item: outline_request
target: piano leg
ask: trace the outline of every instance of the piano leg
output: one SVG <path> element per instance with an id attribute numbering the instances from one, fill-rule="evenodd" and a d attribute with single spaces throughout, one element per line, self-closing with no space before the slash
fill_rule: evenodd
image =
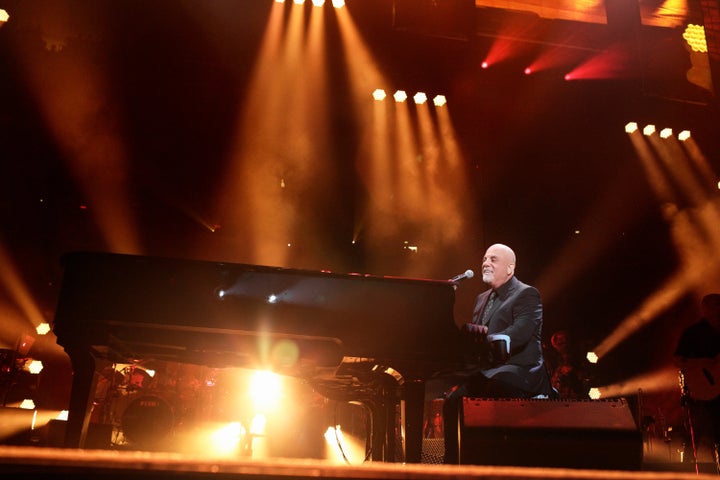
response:
<path id="1" fill-rule="evenodd" d="M 397 404 L 395 396 L 391 390 L 381 392 L 379 396 L 362 402 L 370 410 L 371 422 L 370 440 L 371 442 L 371 459 L 374 461 L 395 462 L 395 450 L 397 418 L 396 411 Z"/>
<path id="2" fill-rule="evenodd" d="M 72 386 L 65 438 L 65 446 L 69 448 L 84 448 L 91 412 L 93 396 L 97 380 L 95 373 L 95 360 L 90 352 L 86 350 L 73 350 L 67 352 L 71 361 L 73 372 Z"/>
<path id="3" fill-rule="evenodd" d="M 370 410 L 371 420 L 371 459 L 374 461 L 393 461 L 394 457 L 394 438 L 393 434 L 394 430 L 393 421 L 395 417 L 394 412 L 394 403 L 387 403 L 384 398 L 379 401 L 370 401 L 365 404 Z"/>
<path id="4" fill-rule="evenodd" d="M 372 460 L 377 461 L 396 462 L 396 441 L 398 424 L 403 438 L 403 461 L 407 463 L 421 463 L 422 441 L 425 389 L 425 384 L 421 381 L 408 381 L 402 387 L 401 395 L 399 399 L 400 415 L 399 420 L 397 409 L 398 405 L 397 384 L 389 383 L 378 398 L 378 402 L 369 402 L 369 406 L 373 420 L 372 445 Z"/>
<path id="5" fill-rule="evenodd" d="M 424 411 L 425 383 L 421 381 L 408 381 L 403 386 L 404 393 L 401 402 L 401 423 L 403 428 L 404 438 L 404 458 L 407 463 L 420 463 L 422 454 L 423 417 Z"/>

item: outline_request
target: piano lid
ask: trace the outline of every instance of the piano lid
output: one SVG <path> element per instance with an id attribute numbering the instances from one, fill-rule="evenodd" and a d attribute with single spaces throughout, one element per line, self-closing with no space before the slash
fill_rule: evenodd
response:
<path id="1" fill-rule="evenodd" d="M 59 343 L 65 347 L 109 344 L 111 339 L 122 343 L 124 336 L 131 336 L 134 342 L 144 336 L 155 338 L 162 335 L 163 343 L 181 349 L 197 349 L 197 345 L 190 345 L 206 334 L 244 339 L 253 338 L 256 343 L 265 337 L 303 340 L 298 344 L 336 344 L 342 356 L 369 357 L 390 361 L 395 360 L 437 362 L 456 360 L 459 356 L 459 333 L 453 320 L 454 290 L 452 282 L 445 281 L 334 273 L 253 265 L 91 252 L 75 252 L 63 256 L 64 275 L 56 312 L 54 329 Z M 213 348 L 205 342 L 202 349 Z"/>

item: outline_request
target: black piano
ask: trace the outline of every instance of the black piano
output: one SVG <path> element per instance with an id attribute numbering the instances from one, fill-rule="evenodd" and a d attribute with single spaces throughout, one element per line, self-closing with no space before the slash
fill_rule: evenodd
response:
<path id="1" fill-rule="evenodd" d="M 243 264 L 162 258 L 109 253 L 77 252 L 63 256 L 63 278 L 53 326 L 58 342 L 70 356 L 74 373 L 65 443 L 69 447 L 84 447 L 100 361 L 125 362 L 146 358 L 221 367 L 266 368 L 307 379 L 321 394 L 341 400 L 366 402 L 375 418 L 371 442 L 373 460 L 393 461 L 399 457 L 407 462 L 420 463 L 425 380 L 462 362 L 460 334 L 453 320 L 455 295 L 454 282 L 301 270 Z M 294 355 L 268 355 L 273 343 L 292 344 Z M 404 435 L 403 452 L 395 452 L 394 427 L 400 421 Z"/>

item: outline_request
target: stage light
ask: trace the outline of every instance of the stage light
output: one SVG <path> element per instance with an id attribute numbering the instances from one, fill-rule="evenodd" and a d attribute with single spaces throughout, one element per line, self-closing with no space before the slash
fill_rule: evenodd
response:
<path id="1" fill-rule="evenodd" d="M 650 124 L 651 125 L 646 125 L 643 130 L 643 134 L 647 136 L 651 136 L 656 131 L 656 127 L 654 125 Z"/>
<path id="2" fill-rule="evenodd" d="M 343 0 L 332 0 L 332 3 L 333 7 L 337 9 L 341 8 L 345 6 L 345 1 Z"/>
<path id="3" fill-rule="evenodd" d="M 49 324 L 45 322 L 41 322 L 36 328 L 36 332 L 40 335 L 45 335 L 50 332 L 51 329 Z"/>
<path id="4" fill-rule="evenodd" d="M 600 399 L 602 395 L 601 394 L 600 390 L 594 387 L 589 390 L 588 395 L 592 400 L 596 400 Z"/>
<path id="5" fill-rule="evenodd" d="M 382 89 L 376 89 L 372 94 L 373 98 L 377 101 L 381 101 L 385 99 L 386 97 L 386 92 Z"/>
<path id="6" fill-rule="evenodd" d="M 413 99 L 416 104 L 423 104 L 427 101 L 427 97 L 425 93 L 421 92 L 417 92 L 414 96 Z"/>
<path id="7" fill-rule="evenodd" d="M 253 401 L 256 411 L 266 411 L 275 409 L 279 403 L 281 395 L 281 385 L 280 376 L 270 371 L 255 371 L 250 378 L 249 387 L 249 394 Z"/>
<path id="8" fill-rule="evenodd" d="M 433 100 L 433 104 L 437 107 L 441 107 L 445 105 L 446 105 L 447 101 L 445 96 L 443 95 L 436 95 Z"/>
<path id="9" fill-rule="evenodd" d="M 27 371 L 31 373 L 32 374 L 39 374 L 43 369 L 43 365 L 41 361 L 37 360 L 32 360 L 32 361 L 28 363 L 26 367 Z"/>
<path id="10" fill-rule="evenodd" d="M 708 52 L 705 30 L 702 25 L 689 24 L 683 33 L 683 37 L 694 52 L 701 52 L 703 53 Z"/>
<path id="11" fill-rule="evenodd" d="M 636 132 L 638 129 L 638 124 L 635 122 L 630 122 L 625 125 L 625 132 L 630 134 Z"/>
<path id="12" fill-rule="evenodd" d="M 251 421 L 250 432 L 251 435 L 260 436 L 265 434 L 266 424 L 267 426 L 267 421 L 266 417 L 262 414 L 256 414 Z"/>
<path id="13" fill-rule="evenodd" d="M 241 441 L 246 434 L 246 430 L 240 422 L 232 422 L 212 432 L 211 437 L 211 441 L 214 454 L 228 454 L 236 452 L 238 449 Z"/>
<path id="14" fill-rule="evenodd" d="M 599 358 L 595 352 L 588 352 L 586 356 L 586 358 L 590 363 L 595 364 L 598 362 Z"/>
<path id="15" fill-rule="evenodd" d="M 31 410 L 35 409 L 35 404 L 33 400 L 31 399 L 25 399 L 20 403 L 19 408 L 24 409 Z"/>
<path id="16" fill-rule="evenodd" d="M 688 130 L 682 130 L 678 135 L 678 140 L 683 141 L 685 141 L 691 137 L 691 132 Z"/>
<path id="17" fill-rule="evenodd" d="M 418 252 L 418 248 L 416 245 L 412 245 L 407 241 L 405 241 L 403 245 L 403 249 L 407 250 L 413 253 L 417 253 Z"/>
<path id="18" fill-rule="evenodd" d="M 324 5 L 325 1 L 326 0 L 312 0 L 312 5 L 316 7 L 321 7 Z"/>
<path id="19" fill-rule="evenodd" d="M 481 64 L 481 68 L 483 69 L 487 69 L 489 66 L 489 65 L 487 61 L 483 61 Z"/>
<path id="20" fill-rule="evenodd" d="M 533 73 L 531 68 L 530 67 L 526 67 L 524 70 L 524 74 L 527 75 L 531 75 L 529 74 Z"/>
<path id="21" fill-rule="evenodd" d="M 665 128 L 661 130 L 659 136 L 664 139 L 666 139 L 673 135 L 671 134 L 673 133 L 671 128 Z"/>
<path id="22" fill-rule="evenodd" d="M 401 90 L 397 90 L 394 94 L 393 97 L 397 103 L 402 103 L 406 101 L 407 97 L 407 95 L 405 91 Z"/>
<path id="23" fill-rule="evenodd" d="M 304 0 L 293 0 L 293 3 L 297 5 L 303 5 L 305 3 Z"/>
<path id="24" fill-rule="evenodd" d="M 340 425 L 337 425 L 333 428 L 332 426 L 328 427 L 324 434 L 324 438 L 329 448 L 329 456 L 331 456 L 330 460 L 340 462 L 343 458 L 347 449 Z"/>
<path id="25" fill-rule="evenodd" d="M 0 26 L 5 23 L 9 20 L 9 14 L 4 9 L 0 9 Z"/>

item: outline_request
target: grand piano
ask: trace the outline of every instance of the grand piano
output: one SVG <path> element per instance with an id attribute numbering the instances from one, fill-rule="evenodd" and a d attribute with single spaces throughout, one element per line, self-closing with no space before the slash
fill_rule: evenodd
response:
<path id="1" fill-rule="evenodd" d="M 103 362 L 129 362 L 148 358 L 217 367 L 267 368 L 307 380 L 317 391 L 331 399 L 363 402 L 371 410 L 374 426 L 370 442 L 373 460 L 420 463 L 425 381 L 462 363 L 461 337 L 453 319 L 456 282 L 302 270 L 253 265 L 92 252 L 73 252 L 62 257 L 63 277 L 53 327 L 58 342 L 69 355 L 74 372 L 65 442 L 67 447 L 84 447 L 99 367 Z M 399 423 L 404 439 L 401 452 L 396 451 L 394 429 Z"/>

